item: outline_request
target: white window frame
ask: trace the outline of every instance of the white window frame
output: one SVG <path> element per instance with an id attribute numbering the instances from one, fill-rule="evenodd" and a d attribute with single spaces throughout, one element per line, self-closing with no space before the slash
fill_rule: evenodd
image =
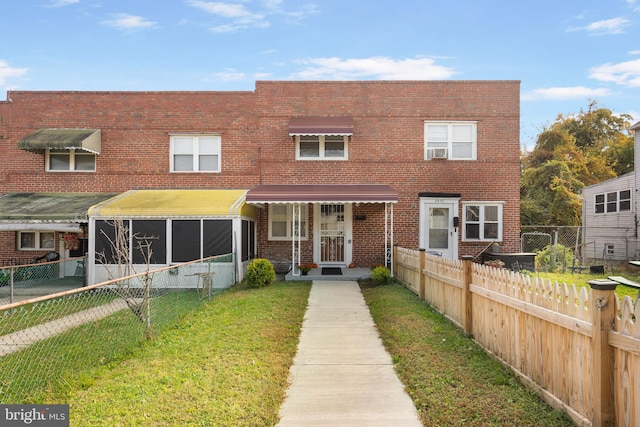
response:
<path id="1" fill-rule="evenodd" d="M 627 212 L 631 211 L 631 204 L 632 192 L 628 189 L 623 190 L 611 191 L 601 193 L 594 194 L 594 215 L 603 215 L 611 213 Z M 629 193 L 629 197 L 622 199 L 621 196 L 623 192 Z M 627 205 L 625 209 L 620 209 L 623 202 Z M 602 199 L 602 202 L 598 202 L 597 200 L 601 195 Z M 599 205 L 602 209 L 601 213 L 597 211 Z M 611 200 L 611 196 L 615 196 L 615 200 Z"/>
<path id="2" fill-rule="evenodd" d="M 205 134 L 170 134 L 170 172 L 175 173 L 220 173 L 221 171 L 222 160 L 221 145 L 221 134 L 217 133 L 209 133 Z M 175 142 L 177 138 L 192 138 L 192 153 L 190 153 L 192 157 L 192 170 L 175 170 L 174 160 L 176 155 L 174 148 L 175 146 Z M 217 156 L 217 166 L 216 170 L 199 170 L 199 160 L 201 155 L 213 155 Z M 210 153 L 200 153 L 199 148 L 199 142 L 200 138 L 211 138 L 215 139 L 215 145 L 214 152 Z"/>
<path id="3" fill-rule="evenodd" d="M 477 121 L 424 121 L 424 160 L 433 160 L 437 158 L 445 158 L 451 160 L 477 160 Z M 454 146 L 459 143 L 471 144 L 471 157 L 454 157 Z M 454 137 L 454 128 L 457 126 L 471 127 L 471 140 L 461 139 L 457 140 Z M 429 128 L 434 126 L 447 127 L 446 136 L 437 140 L 429 140 Z M 435 150 L 442 150 L 446 150 L 444 157 L 434 157 Z"/>
<path id="4" fill-rule="evenodd" d="M 605 252 L 606 256 L 610 256 L 611 257 L 615 256 L 615 244 L 605 243 Z"/>
<path id="5" fill-rule="evenodd" d="M 461 223 L 462 231 L 462 241 L 469 242 L 479 242 L 502 241 L 503 237 L 504 220 L 503 219 L 503 202 L 483 202 L 466 202 L 462 204 L 462 219 Z M 471 207 L 476 206 L 480 208 L 478 221 L 467 221 L 466 215 L 467 211 L 467 207 Z M 484 237 L 485 224 L 490 222 L 493 223 L 497 223 L 497 237 Z M 479 238 L 471 238 L 467 237 L 467 224 L 471 223 L 479 225 Z M 489 221 L 485 219 L 485 207 L 497 207 L 497 221 Z"/>
<path id="6" fill-rule="evenodd" d="M 25 251 L 50 250 L 55 250 L 56 243 L 55 236 L 55 232 L 51 231 L 18 231 L 18 249 Z M 34 234 L 34 247 L 28 247 L 22 245 L 22 234 Z M 53 237 L 51 238 L 52 246 L 42 246 L 42 238 L 44 234 L 49 234 Z"/>
<path id="7" fill-rule="evenodd" d="M 336 161 L 343 161 L 348 160 L 348 149 L 349 135 L 295 135 L 296 147 L 296 160 L 309 161 L 327 160 Z M 343 149 L 344 155 L 339 157 L 325 156 L 325 143 L 326 137 L 338 137 L 338 136 L 343 138 Z M 300 147 L 301 137 L 311 137 L 318 138 L 319 150 L 319 155 L 316 157 L 301 156 Z"/>
<path id="8" fill-rule="evenodd" d="M 289 204 L 285 205 L 279 204 L 270 204 L 268 212 L 269 217 L 268 222 L 268 230 L 269 240 L 280 241 L 289 241 L 298 236 L 293 236 L 293 232 L 295 224 L 294 225 L 293 210 L 293 205 Z M 274 236 L 272 227 L 274 214 L 272 209 L 276 206 L 281 207 L 286 207 L 287 236 Z M 300 204 L 301 220 L 304 224 L 302 231 L 302 234 L 299 239 L 304 241 L 308 240 L 309 216 L 309 210 L 306 204 Z"/>
<path id="9" fill-rule="evenodd" d="M 46 171 L 55 173 L 66 172 L 71 172 L 92 173 L 96 171 L 96 164 L 97 158 L 96 154 L 80 150 L 71 149 L 69 150 L 56 150 L 46 149 L 45 154 L 45 163 Z M 69 169 L 51 169 L 51 154 L 58 155 L 68 155 L 69 159 Z M 76 169 L 76 157 L 93 157 L 93 169 Z"/>

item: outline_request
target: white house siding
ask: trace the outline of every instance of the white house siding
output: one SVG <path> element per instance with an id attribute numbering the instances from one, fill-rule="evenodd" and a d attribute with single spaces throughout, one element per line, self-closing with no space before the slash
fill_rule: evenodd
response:
<path id="1" fill-rule="evenodd" d="M 584 257 L 593 261 L 624 261 L 630 259 L 638 259 L 640 255 L 638 251 L 638 244 L 635 234 L 635 200 L 636 196 L 635 187 L 635 173 L 633 172 L 582 189 L 583 201 Z M 631 209 L 627 211 L 595 214 L 595 195 L 625 190 L 631 190 Z M 605 250 L 608 245 L 613 245 L 613 254 L 607 254 Z"/>

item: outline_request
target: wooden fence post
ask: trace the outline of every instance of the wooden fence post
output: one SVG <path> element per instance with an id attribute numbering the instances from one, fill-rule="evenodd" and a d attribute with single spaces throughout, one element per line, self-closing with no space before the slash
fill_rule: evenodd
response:
<path id="1" fill-rule="evenodd" d="M 419 297 L 421 301 L 424 301 L 426 297 L 426 292 L 425 287 L 426 287 L 424 270 L 426 265 L 425 249 L 419 249 Z"/>
<path id="2" fill-rule="evenodd" d="M 473 316 L 472 305 L 472 294 L 470 290 L 470 286 L 472 282 L 473 256 L 462 256 L 463 264 L 463 270 L 464 274 L 463 283 L 463 309 L 462 313 L 464 317 L 463 320 L 463 326 L 467 334 L 472 335 Z"/>
<path id="3" fill-rule="evenodd" d="M 615 305 L 614 292 L 618 283 L 605 279 L 587 281 L 591 287 L 593 322 L 592 349 L 593 365 L 591 370 L 592 374 L 593 398 L 593 416 L 592 427 L 615 426 L 614 377 L 614 348 L 608 344 L 608 333 L 615 327 Z"/>

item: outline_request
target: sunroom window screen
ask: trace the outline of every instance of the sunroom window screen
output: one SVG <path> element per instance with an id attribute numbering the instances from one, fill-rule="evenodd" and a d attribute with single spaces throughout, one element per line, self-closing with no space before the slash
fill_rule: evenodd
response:
<path id="1" fill-rule="evenodd" d="M 132 258 L 134 264 L 147 264 L 147 243 L 149 243 L 149 248 L 151 252 L 150 264 L 166 264 L 166 220 L 134 220 L 132 225 L 134 238 Z"/>
<path id="2" fill-rule="evenodd" d="M 232 252 L 232 220 L 205 220 L 203 223 L 204 239 L 203 256 L 205 257 L 228 254 Z"/>
<path id="3" fill-rule="evenodd" d="M 201 239 L 201 229 L 200 220 L 174 220 L 172 223 L 172 262 L 185 262 L 200 259 Z"/>

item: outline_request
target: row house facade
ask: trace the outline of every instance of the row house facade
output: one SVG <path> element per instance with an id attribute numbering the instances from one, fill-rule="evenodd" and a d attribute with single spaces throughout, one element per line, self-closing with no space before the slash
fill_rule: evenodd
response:
<path id="1" fill-rule="evenodd" d="M 110 256 L 104 237 L 115 231 L 109 225 L 117 218 L 125 221 L 132 235 L 154 235 L 154 264 L 168 265 L 232 251 L 245 264 L 253 257 L 267 258 L 278 264 L 290 265 L 295 275 L 300 262 L 342 267 L 388 264 L 392 245 L 424 249 L 451 258 L 478 254 L 496 240 L 507 251 L 519 250 L 519 105 L 519 81 L 258 81 L 254 91 L 128 92 L 10 91 L 0 108 L 0 261 L 13 263 L 54 251 L 64 258 L 89 253 L 88 262 L 95 266 L 97 254 Z M 68 246 L 69 237 L 80 245 Z"/>

